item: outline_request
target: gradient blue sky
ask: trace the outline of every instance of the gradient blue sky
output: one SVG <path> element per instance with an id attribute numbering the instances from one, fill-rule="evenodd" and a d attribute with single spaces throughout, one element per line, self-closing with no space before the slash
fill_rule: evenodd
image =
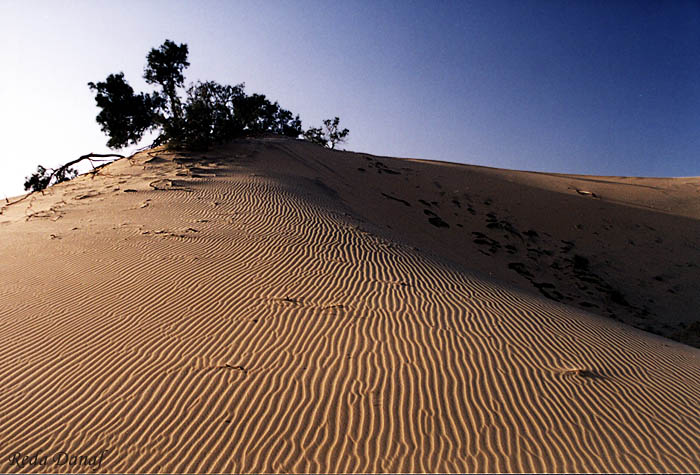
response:
<path id="1" fill-rule="evenodd" d="M 260 92 L 300 115 L 306 127 L 319 124 L 322 119 L 338 115 L 351 132 L 346 149 L 377 154 L 424 158 L 529 170 L 614 175 L 667 176 L 700 176 L 700 2 L 675 1 L 646 2 L 544 1 L 320 1 L 22 1 L 0 0 L 0 142 L 0 198 L 21 193 L 23 179 L 40 163 L 52 167 L 88 152 L 107 152 L 106 139 L 93 119 L 98 111 L 86 82 L 103 80 L 109 73 L 123 71 L 135 90 L 148 90 L 141 77 L 147 52 L 167 38 L 190 45 L 190 65 L 187 80 L 209 79 L 232 84 L 246 82 L 248 92 Z"/>

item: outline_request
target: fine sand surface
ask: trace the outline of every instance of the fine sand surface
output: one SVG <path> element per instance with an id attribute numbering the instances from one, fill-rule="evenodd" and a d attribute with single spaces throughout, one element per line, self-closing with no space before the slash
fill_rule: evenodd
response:
<path id="1" fill-rule="evenodd" d="M 311 144 L 279 138 L 242 140 L 205 154 L 141 153 L 3 208 L 0 218 L 0 427 L 2 472 L 95 472 L 89 467 L 10 465 L 12 453 L 53 456 L 56 452 L 90 456 L 109 450 L 99 472 L 640 472 L 698 472 L 700 463 L 700 350 L 690 345 L 700 345 L 700 180 L 573 176 L 522 172 L 330 151 Z"/>

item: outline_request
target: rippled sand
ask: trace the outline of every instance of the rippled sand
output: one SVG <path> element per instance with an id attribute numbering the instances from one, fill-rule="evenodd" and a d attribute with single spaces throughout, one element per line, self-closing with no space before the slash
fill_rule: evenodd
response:
<path id="1" fill-rule="evenodd" d="M 0 216 L 0 432 L 3 442 L 2 472 L 95 471 L 51 462 L 57 452 L 92 455 L 108 450 L 99 471 L 110 472 L 697 472 L 700 468 L 700 350 L 631 327 L 643 327 L 691 343 L 700 295 L 698 289 L 699 179 L 642 179 L 534 174 L 328 151 L 302 142 L 271 138 L 243 140 L 202 155 L 144 152 L 5 208 Z M 48 465 L 18 467 L 7 462 L 12 453 L 48 455 Z"/>

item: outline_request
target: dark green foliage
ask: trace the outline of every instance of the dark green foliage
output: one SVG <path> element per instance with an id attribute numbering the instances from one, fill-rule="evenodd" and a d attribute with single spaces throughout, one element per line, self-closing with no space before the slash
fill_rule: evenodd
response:
<path id="1" fill-rule="evenodd" d="M 231 86 L 210 82 L 199 82 L 191 86 L 188 90 L 181 132 L 173 136 L 172 142 L 191 149 L 206 149 L 210 143 L 220 143 L 231 139 L 241 134 L 243 128 L 234 112 L 234 105 L 239 98 L 244 96 L 243 85 Z"/>
<path id="2" fill-rule="evenodd" d="M 277 133 L 288 137 L 297 138 L 302 134 L 302 123 L 299 115 L 293 116 L 291 111 L 280 108 L 275 115 L 273 133 Z"/>
<path id="3" fill-rule="evenodd" d="M 339 130 L 339 117 L 335 117 L 332 121 L 330 119 L 324 120 L 324 127 L 330 144 L 330 148 L 333 149 L 335 148 L 336 144 L 345 142 L 349 131 L 347 128 Z"/>
<path id="4" fill-rule="evenodd" d="M 311 142 L 334 149 L 338 143 L 344 143 L 347 139 L 349 132 L 347 128 L 340 130 L 339 127 L 339 117 L 335 117 L 333 120 L 327 119 L 323 121 L 323 128 L 311 128 L 304 132 L 304 137 Z"/>
<path id="5" fill-rule="evenodd" d="M 271 103 L 264 95 L 258 94 L 254 94 L 250 96 L 242 95 L 237 98 L 233 105 L 244 131 L 254 134 L 267 133 L 273 133 L 293 137 L 298 137 L 302 132 L 301 121 L 298 115 L 295 117 L 291 112 L 280 107 L 278 102 Z"/>
<path id="6" fill-rule="evenodd" d="M 60 168 L 54 175 L 54 183 L 59 183 L 71 180 L 78 175 L 78 171 L 72 168 Z"/>
<path id="7" fill-rule="evenodd" d="M 184 79 L 183 70 L 187 68 L 190 64 L 187 59 L 188 55 L 188 46 L 185 44 L 177 45 L 172 41 L 166 39 L 163 44 L 157 49 L 153 48 L 147 55 L 147 65 L 144 73 L 144 77 L 149 84 L 159 84 L 167 91 L 184 86 Z"/>
<path id="8" fill-rule="evenodd" d="M 40 191 L 48 187 L 49 185 L 62 182 L 67 181 L 76 177 L 78 173 L 75 169 L 68 167 L 62 167 L 56 170 L 48 170 L 39 164 L 35 173 L 25 179 L 24 187 L 25 191 Z"/>
<path id="9" fill-rule="evenodd" d="M 39 165 L 36 172 L 29 177 L 25 179 L 24 187 L 25 191 L 31 190 L 32 191 L 39 191 L 45 189 L 49 184 L 51 178 L 50 173 L 43 166 Z"/>
<path id="10" fill-rule="evenodd" d="M 328 140 L 325 136 L 321 128 L 310 128 L 304 132 L 304 137 L 308 140 L 319 145 L 324 146 L 324 147 L 328 145 Z"/>
<path id="11" fill-rule="evenodd" d="M 109 138 L 108 147 L 115 148 L 137 143 L 148 129 L 159 130 L 160 134 L 154 144 L 168 144 L 187 149 L 207 149 L 211 144 L 227 141 L 240 136 L 272 133 L 296 138 L 304 133 L 300 117 L 281 107 L 278 102 L 272 102 L 261 94 L 246 95 L 243 84 L 232 86 L 209 81 L 191 84 L 182 99 L 178 92 L 184 88 L 184 70 L 189 66 L 187 45 L 166 40 L 159 48 L 151 50 L 148 54 L 144 77 L 148 84 L 158 85 L 161 89 L 151 94 L 136 94 L 126 82 L 122 73 L 109 76 L 105 82 L 89 83 L 90 88 L 97 91 L 96 101 L 101 110 L 96 119 Z M 327 143 L 331 142 L 331 148 L 343 141 L 348 131 L 337 131 L 338 117 L 333 121 L 326 121 Z"/>
<path id="12" fill-rule="evenodd" d="M 143 94 L 135 95 L 132 87 L 125 81 L 123 73 L 109 75 L 104 82 L 88 83 L 90 89 L 97 91 L 95 99 L 98 106 L 102 109 L 95 119 L 101 126 L 101 130 L 109 136 L 108 147 L 113 148 L 121 148 L 131 144 L 135 144 L 139 142 L 145 131 L 153 127 L 156 122 L 156 111 L 162 103 L 160 97 Z"/>
<path id="13" fill-rule="evenodd" d="M 184 44 L 177 45 L 170 40 L 166 40 L 158 49 L 151 49 L 147 56 L 147 65 L 144 72 L 144 78 L 148 84 L 156 84 L 162 87 L 162 95 L 167 101 L 170 113 L 177 118 L 182 117 L 182 106 L 179 98 L 177 94 L 177 89 L 184 86 L 184 78 L 183 71 L 191 64 L 187 61 L 188 53 L 188 46 Z"/>
<path id="14" fill-rule="evenodd" d="M 251 135 L 266 133 L 273 133 L 297 138 L 302 132 L 299 116 L 294 117 L 291 112 L 281 108 L 277 102 L 271 103 L 264 95 L 254 94 L 249 96 L 244 93 L 244 83 L 234 86 L 222 85 L 212 81 L 194 83 L 187 91 L 187 97 L 180 129 L 169 133 L 169 142 L 190 149 L 206 149 L 211 143 L 221 143 L 246 134 Z"/>

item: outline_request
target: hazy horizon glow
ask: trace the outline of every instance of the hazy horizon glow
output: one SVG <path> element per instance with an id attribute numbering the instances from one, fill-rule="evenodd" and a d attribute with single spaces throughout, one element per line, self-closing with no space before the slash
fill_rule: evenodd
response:
<path id="1" fill-rule="evenodd" d="M 451 2 L 204 1 L 200 2 L 4 1 L 0 5 L 0 33 L 3 71 L 0 77 L 0 116 L 1 152 L 0 197 L 21 194 L 23 179 L 39 165 L 56 166 L 87 152 L 107 153 L 106 138 L 94 120 L 98 111 L 86 82 L 102 80 L 110 73 L 122 71 L 135 90 L 148 90 L 142 78 L 146 53 L 167 38 L 190 45 L 190 67 L 186 73 L 187 81 L 212 80 L 232 84 L 245 82 L 247 91 L 262 93 L 301 116 L 305 129 L 337 114 L 351 133 L 346 149 L 382 155 L 431 159 L 527 170 L 604 175 L 647 176 L 700 176 L 700 3 L 686 2 Z"/>

